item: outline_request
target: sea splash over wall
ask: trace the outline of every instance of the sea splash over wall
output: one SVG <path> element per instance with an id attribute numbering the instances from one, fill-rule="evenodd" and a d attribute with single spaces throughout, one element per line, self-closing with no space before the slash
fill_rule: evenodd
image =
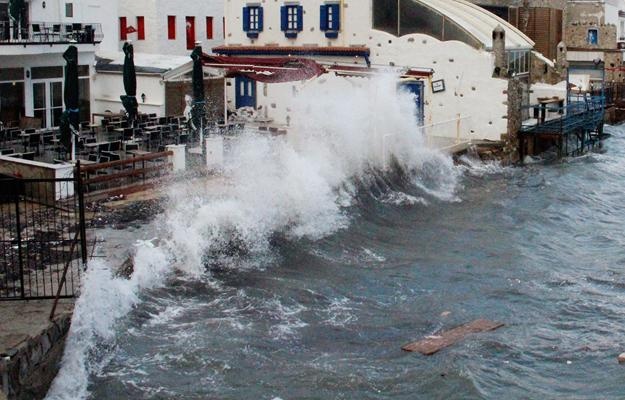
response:
<path id="1" fill-rule="evenodd" d="M 115 276 L 103 262 L 92 262 L 84 279 L 82 296 L 78 299 L 61 371 L 48 396 L 50 400 L 88 398 L 89 376 L 99 370 L 115 343 L 117 321 L 140 303 L 141 291 L 166 284 L 167 276 L 175 270 L 192 277 L 206 274 L 206 265 L 241 266 L 232 255 L 255 254 L 248 259 L 262 260 L 261 255 L 270 254 L 272 240 L 276 233 L 289 240 L 321 238 L 349 225 L 349 208 L 356 199 L 359 188 L 373 183 L 393 166 L 402 170 L 412 184 L 428 195 L 445 200 L 454 200 L 459 173 L 450 158 L 426 147 L 416 123 L 412 97 L 407 93 L 397 93 L 397 76 L 372 79 L 327 77 L 306 87 L 293 99 L 291 128 L 287 137 L 270 137 L 245 131 L 232 141 L 224 171 L 224 186 L 215 194 L 208 194 L 192 184 L 181 184 L 171 189 L 168 210 L 160 217 L 166 233 L 157 247 L 144 243 L 137 247 L 134 272 L 130 280 Z"/>

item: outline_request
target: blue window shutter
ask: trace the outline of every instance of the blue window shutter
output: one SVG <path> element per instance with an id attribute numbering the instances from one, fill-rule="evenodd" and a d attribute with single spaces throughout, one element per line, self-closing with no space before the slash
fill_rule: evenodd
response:
<path id="1" fill-rule="evenodd" d="M 328 6 L 326 5 L 321 5 L 320 8 L 320 31 L 324 31 L 328 30 Z"/>
<path id="2" fill-rule="evenodd" d="M 332 30 L 336 30 L 336 31 L 340 30 L 341 22 L 340 18 L 341 18 L 340 8 L 340 4 L 335 4 L 330 6 L 333 8 L 333 17 L 334 21 L 333 23 Z"/>
<path id="3" fill-rule="evenodd" d="M 299 31 L 303 31 L 303 16 L 304 18 L 303 11 L 303 6 L 297 6 L 297 30 Z"/>
<path id="4" fill-rule="evenodd" d="M 243 18 L 242 16 L 243 30 L 245 31 L 249 31 L 250 29 L 250 11 L 249 7 L 243 7 Z"/>
<path id="5" fill-rule="evenodd" d="M 258 10 L 258 30 L 259 32 L 263 31 L 264 23 L 264 14 L 263 7 L 259 7 Z"/>
<path id="6" fill-rule="evenodd" d="M 281 6 L 281 29 L 282 31 L 286 31 L 288 27 L 288 16 L 287 7 L 285 6 Z"/>

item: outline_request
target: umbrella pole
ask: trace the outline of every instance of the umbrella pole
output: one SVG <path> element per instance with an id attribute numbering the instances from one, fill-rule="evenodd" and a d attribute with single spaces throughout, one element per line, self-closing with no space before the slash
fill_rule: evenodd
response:
<path id="1" fill-rule="evenodd" d="M 72 131 L 72 142 L 71 157 L 71 161 L 75 161 L 76 159 L 76 136 Z"/>

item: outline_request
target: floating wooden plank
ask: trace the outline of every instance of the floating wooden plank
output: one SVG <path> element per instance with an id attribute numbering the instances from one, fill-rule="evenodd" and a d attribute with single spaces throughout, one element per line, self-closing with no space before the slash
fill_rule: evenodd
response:
<path id="1" fill-rule="evenodd" d="M 419 341 L 408 344 L 402 347 L 402 350 L 412 352 L 419 352 L 425 355 L 433 355 L 442 349 L 454 344 L 465 338 L 469 334 L 492 331 L 501 328 L 504 324 L 483 319 L 479 319 L 433 336 L 429 336 Z"/>

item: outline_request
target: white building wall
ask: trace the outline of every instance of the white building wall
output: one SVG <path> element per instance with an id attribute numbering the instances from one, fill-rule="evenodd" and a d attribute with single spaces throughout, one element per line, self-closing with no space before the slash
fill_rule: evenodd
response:
<path id="1" fill-rule="evenodd" d="M 180 55 L 188 55 L 191 51 L 187 49 L 186 30 L 186 16 L 195 17 L 195 34 L 196 40 L 202 42 L 203 47 L 208 50 L 223 43 L 224 39 L 223 32 L 223 0 L 191 0 L 187 1 L 155 0 L 138 0 L 134 1 L 124 1 L 120 3 L 118 17 L 126 17 L 129 25 L 137 27 L 137 16 L 144 16 L 146 40 L 137 40 L 137 33 L 129 34 L 128 38 L 132 40 L 135 48 L 135 52 L 146 53 Z M 168 16 L 176 16 L 176 40 L 168 40 Z M 213 40 L 207 40 L 206 17 L 213 17 Z M 118 49 L 124 43 L 119 40 L 119 33 L 117 33 Z"/>
<path id="2" fill-rule="evenodd" d="M 0 65 L 4 68 L 24 68 L 24 88 L 25 110 L 25 116 L 30 117 L 34 117 L 33 106 L 33 102 L 32 81 L 30 72 L 31 68 L 38 67 L 65 66 L 66 62 L 62 57 L 62 52 L 50 53 L 14 55 L 9 57 L 0 56 Z M 93 76 L 94 72 L 93 64 L 95 57 L 94 52 L 80 51 L 79 56 L 78 65 L 90 65 L 90 75 Z M 93 85 L 91 88 L 91 107 L 93 107 Z"/>
<path id="3" fill-rule="evenodd" d="M 101 24 L 104 39 L 98 48 L 105 51 L 113 51 L 117 50 L 117 46 L 118 28 L 117 15 L 109 11 L 118 9 L 119 0 L 46 0 L 43 8 L 44 0 L 31 0 L 29 3 L 30 22 L 70 23 L 82 23 L 84 24 L 97 23 Z M 73 5 L 73 17 L 67 17 L 66 12 L 66 6 L 69 2 Z"/>
<path id="4" fill-rule="evenodd" d="M 94 77 L 92 86 L 93 90 L 94 104 L 92 111 L 94 113 L 104 113 L 108 111 L 118 113 L 124 109 L 120 99 L 120 95 L 124 94 L 123 79 L 121 73 L 99 73 Z M 137 100 L 139 104 L 139 112 L 144 113 L 157 113 L 157 115 L 165 115 L 165 88 L 160 75 L 147 75 L 137 74 Z M 141 94 L 146 94 L 146 99 L 145 104 L 142 100 Z"/>
<path id="5" fill-rule="evenodd" d="M 226 15 L 227 27 L 226 42 L 227 46 L 320 46 L 367 46 L 371 51 L 370 59 L 373 65 L 388 65 L 431 68 L 435 71 L 432 80 L 445 80 L 446 90 L 441 93 L 432 93 L 430 80 L 425 85 L 425 125 L 442 125 L 433 131 L 435 135 L 458 137 L 457 124 L 449 120 L 463 118 L 459 132 L 461 138 L 499 140 L 507 131 L 507 80 L 493 78 L 494 60 L 492 53 L 471 47 L 461 42 L 441 42 L 427 35 L 413 34 L 399 38 L 381 31 L 371 29 L 372 14 L 371 5 L 364 6 L 353 1 L 343 1 L 341 31 L 337 39 L 327 39 L 319 27 L 320 12 L 319 7 L 323 2 L 316 0 L 302 0 L 298 3 L 304 7 L 304 30 L 294 39 L 287 39 L 280 29 L 280 8 L 284 2 L 264 2 L 264 30 L 257 39 L 249 39 L 242 29 L 242 8 L 249 2 L 238 0 L 226 0 Z M 267 115 L 279 124 L 286 124 L 290 115 L 288 106 L 300 83 L 276 84 L 265 85 L 258 83 L 257 88 L 257 106 L 261 107 L 260 115 Z M 233 110 L 235 96 L 233 80 L 227 90 L 227 105 Z M 339 61 L 363 64 L 363 59 L 352 58 Z"/>

